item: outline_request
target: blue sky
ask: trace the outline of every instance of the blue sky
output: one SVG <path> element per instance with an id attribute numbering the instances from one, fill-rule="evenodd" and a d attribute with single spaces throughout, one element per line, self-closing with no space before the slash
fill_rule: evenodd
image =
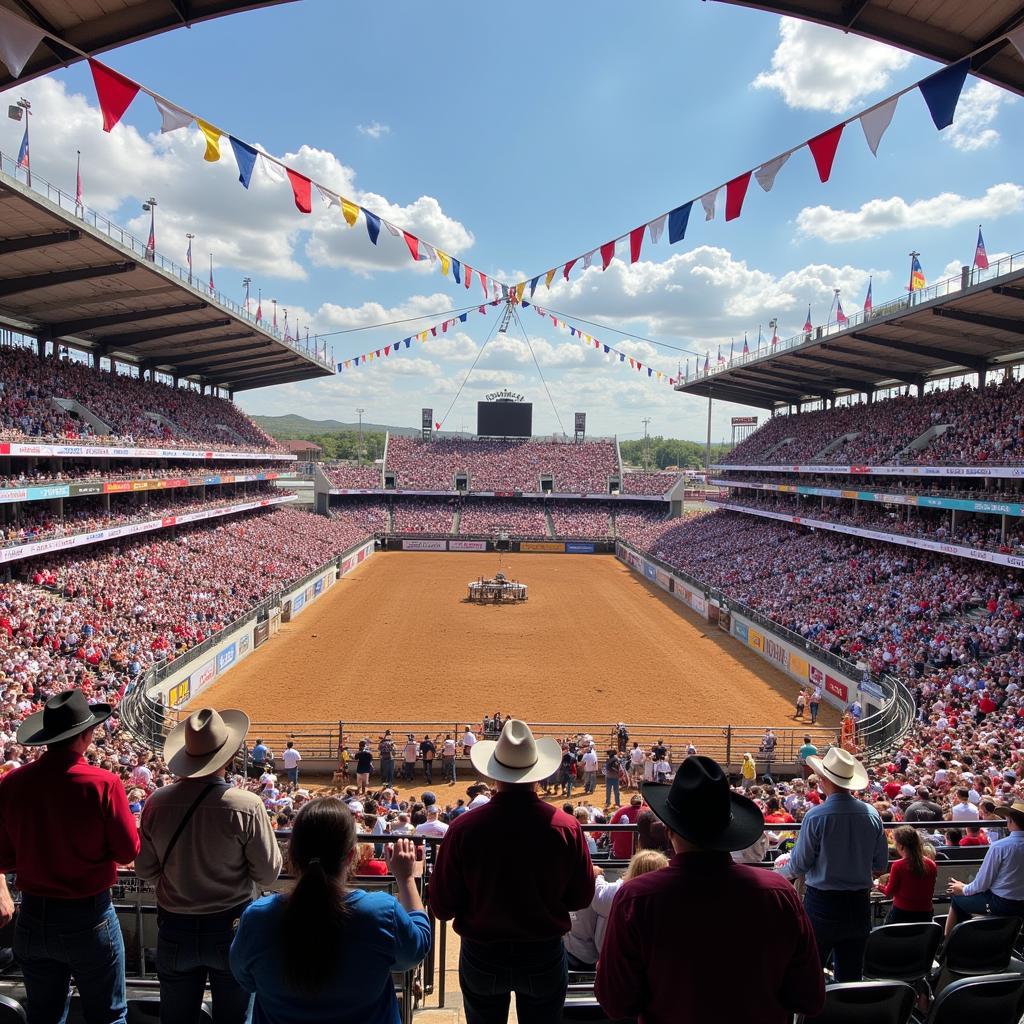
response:
<path id="1" fill-rule="evenodd" d="M 521 3 L 505 24 L 480 5 L 397 3 L 360 5 L 306 0 L 181 30 L 107 54 L 106 63 L 236 135 L 255 143 L 488 273 L 513 281 L 562 264 L 824 129 L 933 70 L 926 60 L 823 29 L 713 2 L 657 2 L 625 8 L 602 0 L 583 5 Z M 871 273 L 876 304 L 905 287 L 908 250 L 918 249 L 930 283 L 970 258 L 979 221 L 991 255 L 1019 250 L 1024 216 L 1018 100 L 969 78 L 954 128 L 937 133 L 917 92 L 903 98 L 875 159 L 856 124 L 846 128 L 830 182 L 819 184 L 807 150 L 794 154 L 768 195 L 752 182 L 741 219 L 706 223 L 698 210 L 683 243 L 646 247 L 640 264 L 592 270 L 537 297 L 543 305 L 696 352 L 713 352 L 778 315 L 782 337 L 797 332 L 810 301 L 815 322 L 824 318 L 832 288 L 840 287 L 847 314 L 859 308 Z M 426 327 L 444 310 L 468 304 L 461 286 L 409 260 L 402 243 L 382 234 L 380 253 L 371 250 L 361 223 L 351 232 L 325 209 L 305 219 L 293 209 L 287 186 L 262 182 L 243 192 L 227 146 L 221 164 L 204 164 L 196 128 L 161 136 L 153 103 L 141 95 L 111 135 L 101 133 L 89 71 L 80 65 L 24 89 L 34 103 L 33 166 L 37 173 L 73 191 L 75 148 L 82 148 L 86 201 L 145 233 L 139 201 L 158 195 L 158 247 L 183 263 L 186 231 L 194 231 L 197 267 L 213 249 L 219 287 L 246 275 L 315 330 L 327 332 L 423 313 Z M 492 324 L 474 314 L 459 334 L 325 382 L 265 389 L 238 396 L 247 411 L 353 419 L 358 405 L 370 420 L 416 425 L 421 404 L 445 411 Z M 705 406 L 608 363 L 527 311 L 523 319 L 565 425 L 576 409 L 588 411 L 590 432 L 637 437 L 648 414 L 653 433 L 702 438 Z M 489 343 L 445 426 L 471 425 L 475 400 L 496 386 L 510 386 L 534 401 L 537 433 L 559 427 L 520 334 Z M 338 359 L 400 339 L 418 325 L 339 336 L 331 340 Z M 672 373 L 680 355 L 594 328 L 592 334 Z M 0 122 L 0 149 L 16 153 L 20 129 Z M 721 437 L 738 406 L 716 408 L 715 437 Z"/>

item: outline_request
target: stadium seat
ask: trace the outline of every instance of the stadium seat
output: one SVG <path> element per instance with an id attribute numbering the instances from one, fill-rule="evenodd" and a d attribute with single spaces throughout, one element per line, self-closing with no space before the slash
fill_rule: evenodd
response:
<path id="1" fill-rule="evenodd" d="M 963 978 L 1004 973 L 1010 965 L 1014 946 L 1022 925 L 1021 918 L 987 915 L 973 918 L 956 925 L 950 934 L 940 957 L 939 969 L 932 974 L 931 982 L 934 991 L 939 994 L 951 983 Z"/>
<path id="2" fill-rule="evenodd" d="M 824 1008 L 819 1015 L 812 1017 L 798 1017 L 799 1024 L 907 1024 L 910 1018 L 915 998 L 914 988 L 903 982 L 873 981 L 832 984 L 826 987 L 826 999 Z"/>
<path id="3" fill-rule="evenodd" d="M 901 981 L 913 985 L 926 979 L 933 966 L 934 957 L 942 938 L 942 931 L 938 924 L 931 922 L 889 924 L 876 928 L 870 933 L 865 951 L 864 975 L 867 979 Z"/>
<path id="4" fill-rule="evenodd" d="M 983 1022 L 987 1024 L 1018 1024 L 1024 1014 L 1024 976 L 1016 974 L 997 974 L 959 980 L 948 985 L 935 1001 L 926 1019 L 926 1024 L 963 1024 L 967 1022 Z"/>
<path id="5" fill-rule="evenodd" d="M 4 995 L 0 995 L 0 1024 L 27 1024 L 27 1015 L 23 1006 L 14 999 Z"/>

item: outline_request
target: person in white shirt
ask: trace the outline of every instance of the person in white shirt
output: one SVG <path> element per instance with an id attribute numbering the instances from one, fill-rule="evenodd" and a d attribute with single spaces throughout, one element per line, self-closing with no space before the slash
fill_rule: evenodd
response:
<path id="1" fill-rule="evenodd" d="M 629 768 L 631 784 L 638 789 L 643 779 L 645 755 L 643 750 L 635 740 L 629 754 Z"/>
<path id="2" fill-rule="evenodd" d="M 469 757 L 471 749 L 476 742 L 477 738 L 468 724 L 462 739 L 463 751 L 464 756 Z"/>
<path id="3" fill-rule="evenodd" d="M 478 783 L 469 787 L 466 794 L 472 796 L 467 809 L 472 809 L 483 805 L 489 802 L 490 798 L 490 794 L 489 787 L 482 783 Z"/>
<path id="4" fill-rule="evenodd" d="M 294 746 L 293 741 L 289 740 L 286 745 L 286 748 L 282 756 L 286 776 L 293 785 L 297 785 L 299 772 L 298 765 L 302 759 L 300 753 Z"/>
<path id="5" fill-rule="evenodd" d="M 136 764 L 131 773 L 131 782 L 135 785 L 148 790 L 151 788 L 152 778 L 152 771 L 145 764 L 142 758 L 138 757 L 136 760 Z"/>
<path id="6" fill-rule="evenodd" d="M 427 820 L 423 823 L 415 827 L 415 835 L 420 836 L 443 838 L 447 831 L 449 826 L 445 823 L 439 820 L 439 813 L 437 804 L 427 806 L 426 811 Z"/>
<path id="7" fill-rule="evenodd" d="M 957 822 L 977 821 L 980 816 L 979 808 L 969 800 L 969 791 L 965 788 L 961 788 L 957 790 L 957 801 L 952 805 L 950 819 Z"/>
<path id="8" fill-rule="evenodd" d="M 443 743 L 441 752 L 442 758 L 442 775 L 449 785 L 454 785 L 456 781 L 456 759 L 457 749 L 455 741 L 450 735 L 446 734 Z"/>
<path id="9" fill-rule="evenodd" d="M 595 792 L 599 760 L 595 750 L 592 747 L 585 752 L 582 759 L 582 764 L 584 783 L 583 794 L 587 795 Z"/>

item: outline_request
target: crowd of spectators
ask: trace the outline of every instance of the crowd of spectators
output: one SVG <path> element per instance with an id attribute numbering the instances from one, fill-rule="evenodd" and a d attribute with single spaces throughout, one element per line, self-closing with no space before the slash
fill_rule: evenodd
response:
<path id="1" fill-rule="evenodd" d="M 38 357 L 31 348 L 0 346 L 0 440 L 66 443 L 71 440 L 83 443 L 152 446 L 193 449 L 210 447 L 272 452 L 280 450 L 276 442 L 231 402 L 217 397 L 201 395 L 190 389 L 97 369 L 65 356 Z M 77 402 L 110 428 L 110 435 L 99 435 L 84 419 L 59 407 L 56 397 Z"/>
<path id="2" fill-rule="evenodd" d="M 661 496 L 667 494 L 679 481 L 680 477 L 679 473 L 630 471 L 622 474 L 620 493 L 629 495 L 648 496 Z"/>
<path id="3" fill-rule="evenodd" d="M 579 502 L 556 500 L 547 504 L 555 535 L 561 537 L 605 540 L 612 533 L 610 503 L 593 501 Z"/>
<path id="4" fill-rule="evenodd" d="M 345 464 L 320 465 L 333 487 L 344 489 L 382 489 L 382 471 L 380 466 L 361 466 Z"/>
<path id="5" fill-rule="evenodd" d="M 454 521 L 458 506 L 454 499 L 412 498 L 404 498 L 392 503 L 392 529 L 397 533 L 451 535 L 454 531 Z"/>
<path id="6" fill-rule="evenodd" d="M 61 483 L 77 483 L 128 480 L 180 480 L 220 475 L 255 476 L 261 474 L 280 474 L 302 472 L 294 463 L 251 464 L 218 460 L 208 460 L 162 465 L 148 463 L 140 465 L 125 465 L 119 462 L 106 466 L 97 465 L 98 460 L 93 459 L 80 461 L 62 460 L 62 469 L 49 469 L 39 464 L 31 465 L 23 459 L 12 460 L 11 472 L 0 474 L 0 490 Z"/>
<path id="7" fill-rule="evenodd" d="M 907 464 L 1019 464 L 1024 461 L 1024 383 L 1006 378 L 980 389 L 970 386 L 934 390 L 919 398 L 906 394 L 872 403 L 863 402 L 787 416 L 775 416 L 742 442 L 727 457 L 728 464 L 793 464 L 815 462 L 834 464 L 890 464 L 897 461 Z M 948 428 L 929 440 L 920 451 L 899 453 L 933 426 Z"/>
<path id="8" fill-rule="evenodd" d="M 494 535 L 500 530 L 506 530 L 511 535 L 531 537 L 549 537 L 548 524 L 543 503 L 536 501 L 520 501 L 497 499 L 466 499 L 461 506 L 460 531 L 461 535 Z"/>
<path id="9" fill-rule="evenodd" d="M 562 442 L 531 440 L 470 440 L 451 438 L 436 438 L 427 442 L 414 437 L 393 436 L 389 438 L 385 472 L 395 473 L 396 487 L 427 490 L 454 490 L 456 475 L 465 474 L 468 478 L 468 489 L 501 492 L 515 491 L 542 492 L 542 478 L 551 477 L 554 492 L 607 494 L 609 478 L 619 473 L 617 446 L 611 441 Z"/>
<path id="10" fill-rule="evenodd" d="M 385 532 L 389 529 L 390 517 L 388 508 L 383 501 L 376 500 L 361 500 L 347 502 L 341 505 L 331 506 L 331 518 L 340 523 L 344 523 L 361 536 L 370 536 L 380 532 Z"/>

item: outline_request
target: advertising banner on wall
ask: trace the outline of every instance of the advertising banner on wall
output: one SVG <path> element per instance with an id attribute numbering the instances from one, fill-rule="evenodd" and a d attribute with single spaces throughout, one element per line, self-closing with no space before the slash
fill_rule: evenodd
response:
<path id="1" fill-rule="evenodd" d="M 447 550 L 447 542 L 443 540 L 417 539 L 404 539 L 402 542 L 402 550 L 417 551 L 443 551 Z"/>
<path id="2" fill-rule="evenodd" d="M 256 625 L 253 636 L 254 644 L 254 648 L 258 648 L 269 639 L 269 620 L 264 620 Z"/>
<path id="3" fill-rule="evenodd" d="M 519 543 L 519 551 L 524 552 L 555 553 L 565 553 L 565 544 L 560 542 L 524 542 Z"/>
<path id="4" fill-rule="evenodd" d="M 235 662 L 237 655 L 237 643 L 232 643 L 222 650 L 216 657 L 216 668 L 218 674 L 222 673 Z"/>
<path id="5" fill-rule="evenodd" d="M 174 708 L 178 707 L 190 698 L 190 679 L 186 678 L 172 687 L 167 696 L 167 706 Z"/>
<path id="6" fill-rule="evenodd" d="M 833 676 L 826 674 L 825 679 L 825 690 L 838 698 L 845 703 L 848 701 L 849 693 L 848 686 L 844 683 L 834 678 Z"/>
<path id="7" fill-rule="evenodd" d="M 451 540 L 447 543 L 449 551 L 479 552 L 487 550 L 487 541 L 462 540 Z"/>
<path id="8" fill-rule="evenodd" d="M 291 604 L 291 613 L 292 619 L 304 607 L 306 600 L 304 592 L 300 592 L 293 597 Z"/>
<path id="9" fill-rule="evenodd" d="M 216 675 L 216 663 L 215 659 L 210 659 L 194 671 L 190 677 L 190 687 L 192 695 L 196 695 L 212 682 Z"/>
<path id="10" fill-rule="evenodd" d="M 579 554 L 586 553 L 595 553 L 595 546 L 593 543 L 581 542 L 574 542 L 570 541 L 565 544 L 565 549 L 566 553 L 575 553 Z"/>
<path id="11" fill-rule="evenodd" d="M 183 449 L 163 449 L 132 447 L 119 447 L 95 445 L 69 445 L 0 443 L 0 455 L 33 456 L 64 458 L 126 458 L 183 459 L 207 461 L 215 459 L 235 460 L 286 461 L 297 461 L 296 455 L 278 453 L 230 451 L 202 451 Z"/>

